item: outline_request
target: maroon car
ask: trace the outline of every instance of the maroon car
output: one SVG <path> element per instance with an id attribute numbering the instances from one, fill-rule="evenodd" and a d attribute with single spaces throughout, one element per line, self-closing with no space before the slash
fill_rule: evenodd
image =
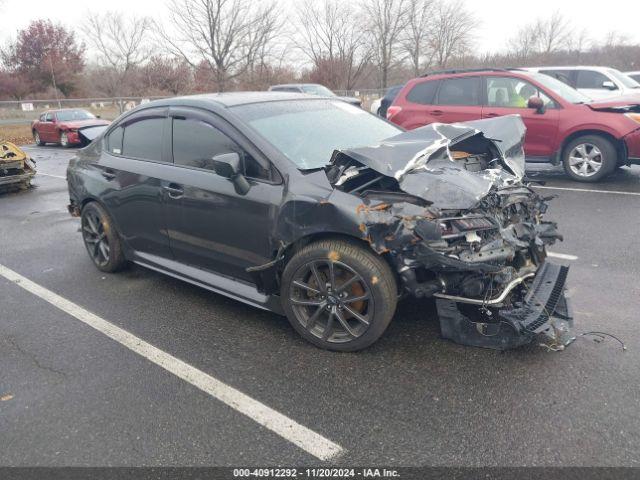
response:
<path id="1" fill-rule="evenodd" d="M 622 97 L 595 102 L 569 86 L 547 75 L 521 70 L 486 69 L 482 70 L 438 72 L 411 80 L 401 90 L 387 112 L 388 120 L 409 130 L 436 122 L 453 123 L 512 114 L 520 115 L 526 126 L 525 151 L 527 162 L 549 162 L 563 165 L 565 171 L 572 179 L 585 182 L 599 181 L 619 166 L 640 163 L 640 96 L 631 98 Z"/>
<path id="2" fill-rule="evenodd" d="M 100 119 L 91 113 L 83 109 L 60 109 L 46 111 L 41 114 L 38 119 L 33 122 L 31 127 L 34 140 L 37 145 L 43 145 L 47 143 L 57 143 L 64 147 L 75 145 L 81 145 L 83 142 L 82 136 L 78 134 L 78 130 L 86 127 L 108 125 L 110 122 Z"/>

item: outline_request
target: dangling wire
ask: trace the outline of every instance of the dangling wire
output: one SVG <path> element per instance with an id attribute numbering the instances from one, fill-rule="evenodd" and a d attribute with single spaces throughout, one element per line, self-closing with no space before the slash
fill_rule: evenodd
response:
<path id="1" fill-rule="evenodd" d="M 604 341 L 604 337 L 606 336 L 610 337 L 619 342 L 621 346 L 623 351 L 627 350 L 625 343 L 620 339 L 614 335 L 609 333 L 596 331 L 592 331 L 590 332 L 586 332 L 579 335 L 580 336 L 593 336 L 599 339 L 593 339 L 596 343 L 600 343 Z"/>

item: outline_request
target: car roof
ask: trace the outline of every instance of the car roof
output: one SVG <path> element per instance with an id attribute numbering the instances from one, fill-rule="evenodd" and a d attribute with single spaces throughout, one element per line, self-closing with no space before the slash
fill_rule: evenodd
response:
<path id="1" fill-rule="evenodd" d="M 155 100 L 142 105 L 145 108 L 152 106 L 188 106 L 231 107 L 249 104 L 294 100 L 298 101 L 303 100 L 321 100 L 326 98 L 307 94 L 291 92 L 256 91 L 258 92 L 230 92 L 201 94 L 184 96 Z"/>
<path id="2" fill-rule="evenodd" d="M 280 87 L 292 87 L 313 86 L 323 86 L 323 85 L 316 83 L 290 83 L 286 84 L 281 84 L 273 85 L 269 88 Z"/>
<path id="3" fill-rule="evenodd" d="M 534 72 L 518 68 L 476 68 L 472 69 L 450 70 L 432 72 L 413 79 L 405 85 L 412 84 L 417 81 L 426 80 L 436 80 L 446 78 L 451 78 L 473 76 L 485 76 L 500 75 L 518 77 L 526 76 Z"/>
<path id="4" fill-rule="evenodd" d="M 530 70 L 592 70 L 597 71 L 616 70 L 612 67 L 600 66 L 588 66 L 584 65 L 582 66 L 550 66 L 528 67 L 525 69 Z"/>
<path id="5" fill-rule="evenodd" d="M 320 97 L 304 93 L 288 92 L 227 92 L 223 93 L 208 93 L 196 95 L 187 95 L 180 97 L 176 97 L 152 101 L 144 105 L 160 104 L 179 105 L 199 103 L 225 107 L 234 107 L 238 105 L 246 105 L 252 103 L 256 103 L 273 102 L 291 100 L 316 100 Z"/>

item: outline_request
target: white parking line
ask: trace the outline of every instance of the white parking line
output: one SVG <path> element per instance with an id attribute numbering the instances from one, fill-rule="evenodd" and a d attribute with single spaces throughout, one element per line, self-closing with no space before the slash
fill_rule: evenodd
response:
<path id="1" fill-rule="evenodd" d="M 548 186 L 532 185 L 532 188 L 541 189 L 568 191 L 585 192 L 593 193 L 616 194 L 621 195 L 640 196 L 639 192 L 610 191 L 606 190 L 587 189 L 564 187 L 556 187 Z"/>
<path id="2" fill-rule="evenodd" d="M 66 180 L 66 177 L 64 176 L 55 175 L 51 174 L 43 173 L 38 171 L 37 170 L 36 175 L 41 175 L 56 178 Z"/>
<path id="3" fill-rule="evenodd" d="M 574 261 L 578 259 L 579 257 L 574 255 L 566 254 L 551 252 L 547 252 L 547 256 L 561 259 Z"/>
<path id="4" fill-rule="evenodd" d="M 5 266 L 0 265 L 0 276 L 5 278 L 114 340 L 129 349 L 217 399 L 321 460 L 329 460 L 344 452 L 342 447 L 313 431 L 234 388 L 146 342 L 140 338 L 111 323 L 70 301 L 39 285 Z"/>

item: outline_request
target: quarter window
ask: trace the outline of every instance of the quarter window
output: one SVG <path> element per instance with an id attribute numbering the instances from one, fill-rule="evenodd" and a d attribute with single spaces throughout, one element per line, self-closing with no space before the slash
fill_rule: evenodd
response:
<path id="1" fill-rule="evenodd" d="M 604 82 L 611 81 L 608 77 L 601 73 L 596 71 L 586 70 L 579 70 L 577 73 L 576 88 L 591 89 L 606 89 L 603 85 Z"/>
<path id="2" fill-rule="evenodd" d="M 128 157 L 157 161 L 162 161 L 162 131 L 165 118 L 145 118 L 140 120 L 130 123 L 125 126 L 122 144 L 122 154 Z"/>
<path id="3" fill-rule="evenodd" d="M 210 170 L 214 170 L 213 157 L 221 154 L 235 152 L 239 154 L 243 163 L 243 173 L 248 177 L 264 179 L 269 179 L 269 173 L 228 136 L 213 126 L 201 120 L 173 118 L 173 156 L 175 164 L 185 166 Z"/>
<path id="4" fill-rule="evenodd" d="M 439 105 L 456 105 L 473 106 L 480 105 L 479 87 L 480 81 L 478 77 L 463 77 L 443 80 L 439 89 L 436 103 Z"/>

